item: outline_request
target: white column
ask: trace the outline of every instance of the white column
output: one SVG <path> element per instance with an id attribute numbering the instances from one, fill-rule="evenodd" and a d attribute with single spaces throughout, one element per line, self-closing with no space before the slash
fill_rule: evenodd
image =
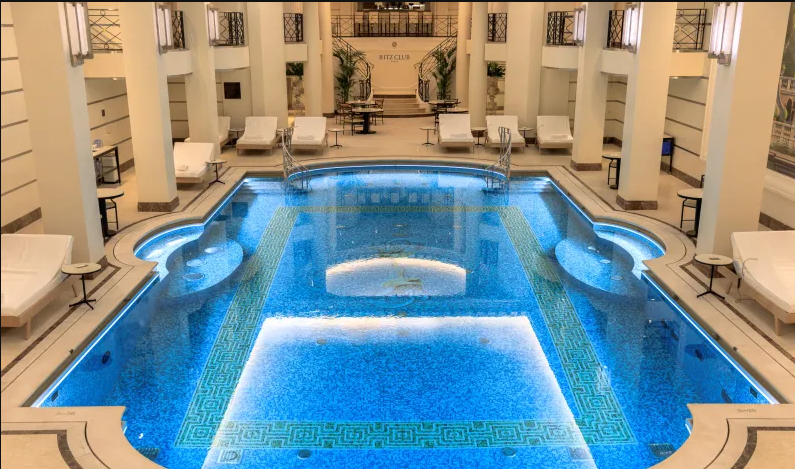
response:
<path id="1" fill-rule="evenodd" d="M 277 116 L 279 127 L 288 127 L 288 108 L 284 43 L 283 2 L 247 2 L 247 8 L 250 32 L 249 37 L 250 66 L 252 87 L 252 107 L 254 116 Z"/>
<path id="2" fill-rule="evenodd" d="M 620 183 L 617 198 L 618 205 L 627 210 L 656 209 L 660 166 L 660 159 L 666 111 L 674 28 L 677 4 L 673 2 L 641 2 L 640 25 L 637 53 L 633 54 L 628 80 L 624 122 Z"/>
<path id="3" fill-rule="evenodd" d="M 192 73 L 185 77 L 185 86 L 187 106 L 189 134 L 192 142 L 214 143 L 213 157 L 220 157 L 218 114 L 218 100 L 216 83 L 215 52 L 209 41 L 209 34 L 207 22 L 207 2 L 184 2 L 180 3 L 185 19 L 184 25 L 186 37 L 191 39 L 188 45 L 192 60 Z"/>
<path id="4" fill-rule="evenodd" d="M 730 236 L 734 232 L 757 230 L 766 173 L 766 162 L 773 116 L 772 105 L 775 101 L 789 11 L 789 2 L 739 2 L 731 63 L 727 66 L 717 64 L 712 117 L 709 127 L 709 154 L 707 158 L 705 185 L 697 248 L 698 253 L 716 253 L 730 256 L 732 252 Z"/>
<path id="5" fill-rule="evenodd" d="M 306 116 L 314 117 L 322 116 L 322 91 L 323 87 L 322 83 L 323 79 L 322 74 L 321 51 L 318 2 L 303 2 L 303 21 L 304 39 L 307 46 L 307 61 L 305 65 L 304 76 L 303 80 L 305 91 Z"/>
<path id="6" fill-rule="evenodd" d="M 155 2 L 120 2 L 120 21 L 124 26 L 124 60 L 129 113 L 134 152 L 139 211 L 173 211 L 179 203 L 176 187 L 166 69 L 163 55 L 159 53 L 155 33 Z"/>
<path id="7" fill-rule="evenodd" d="M 702 137 L 700 151 L 700 156 L 703 160 L 707 158 L 709 151 L 709 140 L 710 124 L 712 120 L 712 110 L 714 101 L 715 89 L 715 83 L 718 67 L 717 60 L 710 60 L 709 77 L 706 97 L 705 98 L 705 107 Z"/>
<path id="8" fill-rule="evenodd" d="M 584 4 L 586 11 L 586 36 L 583 46 L 579 49 L 574 128 L 571 167 L 576 170 L 598 171 L 602 169 L 602 154 L 608 82 L 608 76 L 600 72 L 599 61 L 601 51 L 606 43 L 609 11 L 613 5 L 603 2 L 588 2 Z"/>
<path id="9" fill-rule="evenodd" d="M 22 82 L 25 90 L 25 100 L 41 207 L 44 232 L 50 234 L 65 234 L 74 236 L 72 260 L 76 262 L 97 262 L 105 256 L 94 173 L 83 67 L 71 67 L 63 3 L 12 2 L 11 6 Z"/>
<path id="10" fill-rule="evenodd" d="M 331 2 L 319 2 L 320 35 L 322 43 L 322 54 L 321 58 L 322 64 L 322 111 L 325 116 L 333 116 L 335 111 L 334 88 L 334 71 L 333 42 L 331 26 Z"/>
<path id="11" fill-rule="evenodd" d="M 539 107 L 539 103 L 541 76 L 541 57 L 543 41 L 543 34 L 544 2 L 509 2 L 508 7 L 508 34 L 506 48 L 505 107 L 504 115 L 518 115 L 519 126 L 526 126 L 535 128 Z"/>
<path id="12" fill-rule="evenodd" d="M 470 58 L 467 49 L 467 42 L 471 33 L 472 2 L 459 2 L 457 40 L 455 83 L 456 87 L 456 98 L 460 100 L 462 107 L 468 107 L 469 91 L 469 70 Z"/>
<path id="13" fill-rule="evenodd" d="M 485 126 L 486 97 L 487 87 L 487 65 L 485 61 L 485 46 L 487 35 L 488 2 L 472 2 L 472 16 L 471 49 L 469 69 L 469 98 L 468 107 L 472 126 Z"/>

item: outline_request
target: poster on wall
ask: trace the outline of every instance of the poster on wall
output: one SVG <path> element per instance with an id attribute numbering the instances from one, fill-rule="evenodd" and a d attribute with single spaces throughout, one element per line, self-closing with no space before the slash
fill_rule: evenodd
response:
<path id="1" fill-rule="evenodd" d="M 789 17 L 785 39 L 785 44 L 777 93 L 773 126 L 771 134 L 770 150 L 768 156 L 768 168 L 781 174 L 795 178 L 795 129 L 793 125 L 795 120 L 795 2 L 791 2 Z"/>

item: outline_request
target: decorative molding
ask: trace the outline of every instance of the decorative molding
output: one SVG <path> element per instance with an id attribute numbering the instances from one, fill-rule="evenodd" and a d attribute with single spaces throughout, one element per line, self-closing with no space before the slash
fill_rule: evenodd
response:
<path id="1" fill-rule="evenodd" d="M 778 231 L 793 230 L 793 228 L 782 222 L 764 213 L 760 213 L 759 218 L 759 223 L 764 226 L 774 231 Z"/>
<path id="2" fill-rule="evenodd" d="M 676 99 L 695 104 L 703 106 L 706 106 L 706 104 L 700 102 L 685 98 L 669 94 L 668 93 L 668 97 Z"/>
<path id="3" fill-rule="evenodd" d="M 127 92 L 120 94 L 97 100 L 90 102 L 87 103 L 88 106 L 95 104 L 114 99 L 125 96 L 127 96 Z"/>
<path id="4" fill-rule="evenodd" d="M 138 202 L 138 212 L 172 212 L 178 207 L 179 203 L 179 198 L 177 195 L 172 201 L 168 202 Z"/>
<path id="5" fill-rule="evenodd" d="M 596 163 L 579 163 L 572 160 L 570 162 L 570 167 L 576 171 L 602 171 L 602 162 Z"/>
<path id="6" fill-rule="evenodd" d="M 5 196 L 18 190 L 36 182 L 37 180 L 38 179 L 33 179 L 16 187 L 6 191 L 1 194 L 0 195 L 1 196 Z"/>
<path id="7" fill-rule="evenodd" d="M 135 163 L 134 158 L 130 158 L 130 159 L 124 162 L 120 163 L 119 170 L 122 173 L 134 167 Z"/>
<path id="8" fill-rule="evenodd" d="M 678 124 L 692 129 L 703 133 L 703 129 L 694 126 L 689 124 L 683 123 L 683 122 L 672 119 L 666 116 L 665 119 L 668 121 L 673 122 Z"/>
<path id="9" fill-rule="evenodd" d="M 120 121 L 125 119 L 129 119 L 129 115 L 127 115 L 104 123 L 94 127 L 91 127 L 90 130 L 92 131 L 103 127 Z"/>
<path id="10" fill-rule="evenodd" d="M 40 206 L 32 211 L 12 221 L 5 225 L 0 228 L 0 233 L 4 234 L 8 234 L 17 232 L 24 228 L 42 217 Z"/>
<path id="11" fill-rule="evenodd" d="M 624 210 L 657 210 L 658 206 L 658 202 L 655 200 L 650 201 L 636 200 L 631 200 L 629 201 L 624 199 L 618 194 L 616 198 L 616 203 Z"/>
<path id="12" fill-rule="evenodd" d="M 28 122 L 28 120 L 26 119 L 20 121 L 14 122 L 0 126 L 0 129 L 4 129 L 18 125 L 23 124 Z"/>
<path id="13" fill-rule="evenodd" d="M 13 155 L 7 157 L 2 159 L 2 162 L 4 162 L 23 156 L 32 152 L 32 149 L 29 149 L 29 150 Z"/>
<path id="14" fill-rule="evenodd" d="M 24 90 L 21 88 L 17 89 L 14 89 L 0 92 L 0 95 L 4 95 L 16 93 L 21 92 Z"/>

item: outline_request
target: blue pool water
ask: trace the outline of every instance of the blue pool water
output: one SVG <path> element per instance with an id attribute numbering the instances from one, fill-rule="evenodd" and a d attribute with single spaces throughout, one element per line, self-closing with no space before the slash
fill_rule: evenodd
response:
<path id="1" fill-rule="evenodd" d="M 35 404 L 45 406 L 125 405 L 126 436 L 135 447 L 169 468 L 274 467 L 423 467 L 644 468 L 660 462 L 666 455 L 652 448 L 678 449 L 687 437 L 688 403 L 766 403 L 774 400 L 716 347 L 643 274 L 643 260 L 661 256 L 663 250 L 649 239 L 624 228 L 590 222 L 546 177 L 513 179 L 507 192 L 489 192 L 477 175 L 446 170 L 386 169 L 316 175 L 307 193 L 286 190 L 281 180 L 247 179 L 205 225 L 169 230 L 140 247 L 138 257 L 160 262 L 150 287 Z"/>

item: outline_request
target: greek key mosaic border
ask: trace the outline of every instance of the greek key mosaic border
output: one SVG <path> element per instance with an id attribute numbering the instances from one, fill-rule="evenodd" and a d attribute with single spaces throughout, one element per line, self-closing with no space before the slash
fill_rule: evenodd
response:
<path id="1" fill-rule="evenodd" d="M 520 209 L 516 207 L 422 206 L 309 206 L 305 207 L 280 207 L 275 213 L 263 235 L 233 299 L 210 354 L 174 444 L 179 447 L 207 448 L 211 446 L 255 449 L 274 448 L 319 448 L 342 449 L 488 447 L 493 446 L 566 446 L 634 443 L 635 439 L 609 382 L 605 381 L 596 353 L 557 274 Z M 291 231 L 300 213 L 413 213 L 417 212 L 440 212 L 498 213 L 515 249 L 538 302 L 581 416 L 576 422 L 540 420 L 438 422 L 321 422 L 299 421 L 223 421 L 224 416 L 257 335 L 256 326 Z"/>

